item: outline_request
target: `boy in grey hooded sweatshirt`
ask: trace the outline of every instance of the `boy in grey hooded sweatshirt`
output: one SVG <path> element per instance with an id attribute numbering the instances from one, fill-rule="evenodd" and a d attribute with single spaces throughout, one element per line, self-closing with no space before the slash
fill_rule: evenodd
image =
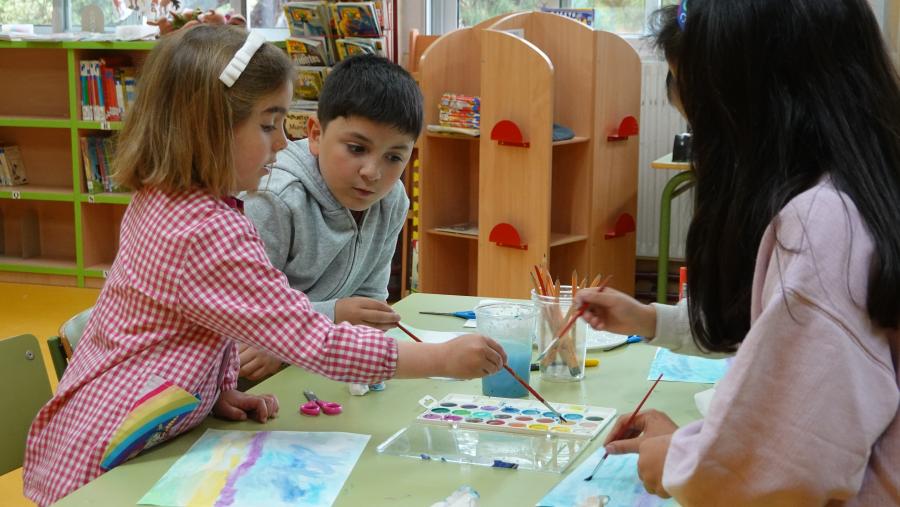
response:
<path id="1" fill-rule="evenodd" d="M 245 213 L 258 229 L 271 262 L 285 273 L 292 287 L 305 293 L 313 303 L 313 308 L 339 322 L 368 325 L 385 331 L 401 320 L 386 302 L 391 259 L 409 207 L 409 202 L 400 179 L 423 124 L 422 95 L 413 79 L 404 69 L 384 58 L 366 55 L 350 58 L 339 63 L 328 76 L 320 95 L 317 114 L 308 121 L 309 138 L 291 143 L 280 152 L 269 176 L 261 180 L 259 191 L 245 196 Z M 257 381 L 279 370 L 281 361 L 262 350 L 244 346 L 241 350 L 241 377 Z"/>

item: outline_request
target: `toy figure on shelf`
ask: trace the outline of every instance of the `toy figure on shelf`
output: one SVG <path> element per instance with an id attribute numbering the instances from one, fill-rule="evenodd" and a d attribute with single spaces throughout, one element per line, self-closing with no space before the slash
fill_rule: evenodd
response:
<path id="1" fill-rule="evenodd" d="M 166 11 L 166 15 L 154 21 L 148 21 L 148 24 L 155 25 L 159 27 L 161 35 L 165 35 L 181 28 L 193 26 L 201 23 L 219 25 L 230 24 L 228 25 L 246 26 L 246 19 L 241 15 L 235 14 L 231 12 L 224 14 L 211 10 L 204 12 L 198 9 L 184 10 L 178 13 L 177 9 L 179 6 L 178 0 L 159 0 L 159 5 L 162 9 L 166 9 L 171 6 L 175 7 L 173 9 Z"/>

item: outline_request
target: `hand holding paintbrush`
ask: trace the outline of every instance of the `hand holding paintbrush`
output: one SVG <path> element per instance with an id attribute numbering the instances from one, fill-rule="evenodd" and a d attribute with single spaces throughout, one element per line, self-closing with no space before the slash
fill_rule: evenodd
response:
<path id="1" fill-rule="evenodd" d="M 559 411 L 553 407 L 535 390 L 525 381 L 511 369 L 505 361 L 502 366 L 511 376 L 552 412 L 563 422 L 568 422 Z M 422 343 L 422 340 L 416 336 L 403 325 L 401 323 L 397 323 L 397 327 L 412 339 L 417 342 Z"/>
<path id="2" fill-rule="evenodd" d="M 566 319 L 565 324 L 557 334 L 554 339 L 537 358 L 538 361 L 542 361 L 549 357 L 552 362 L 553 353 L 559 348 L 563 346 L 567 347 L 571 344 L 564 343 L 563 338 L 576 321 L 587 309 L 587 305 L 585 304 L 575 310 L 574 304 L 570 309 Z M 603 291 L 613 276 L 609 275 L 601 281 L 597 287 L 598 292 Z M 592 286 L 599 281 L 599 276 L 593 280 Z M 571 338 L 567 337 L 567 343 L 574 340 Z M 573 291 L 577 291 L 577 287 Z M 570 347 L 574 347 L 573 343 Z"/>
<path id="3" fill-rule="evenodd" d="M 620 439 L 631 433 L 633 429 L 632 425 L 636 417 L 647 400 L 655 388 L 662 378 L 664 374 L 660 374 L 656 380 L 651 386 L 648 391 L 632 413 L 630 415 L 624 424 L 616 424 L 612 431 L 612 436 L 608 439 L 607 444 Z M 595 467 L 590 475 L 583 480 L 587 481 L 591 481 L 601 466 L 609 455 L 608 450 Z"/>

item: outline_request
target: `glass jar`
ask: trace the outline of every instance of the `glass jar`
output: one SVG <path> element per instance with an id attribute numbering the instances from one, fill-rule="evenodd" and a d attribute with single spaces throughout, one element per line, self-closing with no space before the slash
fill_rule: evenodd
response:
<path id="1" fill-rule="evenodd" d="M 579 318 L 559 340 L 555 340 L 557 335 L 571 318 L 574 312 L 571 286 L 561 286 L 559 297 L 538 295 L 533 289 L 530 296 L 537 311 L 535 337 L 539 356 L 546 351 L 545 355 L 539 361 L 539 369 L 543 380 L 563 382 L 580 381 L 584 376 L 586 353 L 586 322 Z"/>

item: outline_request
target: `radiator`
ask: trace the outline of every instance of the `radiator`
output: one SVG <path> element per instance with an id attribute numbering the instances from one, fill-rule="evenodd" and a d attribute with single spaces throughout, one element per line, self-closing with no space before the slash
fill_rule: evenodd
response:
<path id="1" fill-rule="evenodd" d="M 651 162 L 671 152 L 674 135 L 686 131 L 686 123 L 678 111 L 669 104 L 665 89 L 665 79 L 668 69 L 666 62 L 646 61 L 642 64 L 643 70 L 641 105 L 637 232 L 637 256 L 642 257 L 658 257 L 660 200 L 664 188 L 669 179 L 677 173 L 671 170 L 657 170 L 650 167 Z M 672 201 L 672 213 L 669 258 L 683 259 L 688 225 L 692 211 L 693 191 L 682 193 Z"/>

